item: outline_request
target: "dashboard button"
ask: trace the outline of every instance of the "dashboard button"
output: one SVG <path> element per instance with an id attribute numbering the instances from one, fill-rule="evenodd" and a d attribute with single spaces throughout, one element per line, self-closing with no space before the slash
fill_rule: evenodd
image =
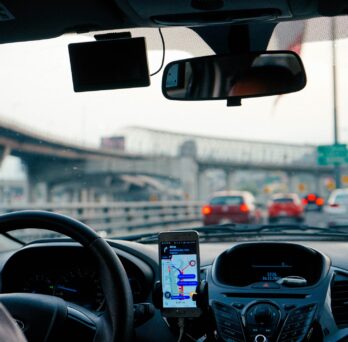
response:
<path id="1" fill-rule="evenodd" d="M 289 323 L 300 322 L 304 322 L 306 320 L 307 316 L 304 314 L 299 314 L 297 315 L 293 315 L 289 316 L 288 320 L 286 321 Z"/>
<path id="2" fill-rule="evenodd" d="M 267 338 L 263 335 L 257 335 L 256 337 L 255 335 L 254 342 L 267 342 Z"/>
<path id="3" fill-rule="evenodd" d="M 290 331 L 295 330 L 301 328 L 303 328 L 305 324 L 304 324 L 301 322 L 294 322 L 296 323 L 287 324 L 284 329 L 284 331 Z"/>
<path id="4" fill-rule="evenodd" d="M 233 321 L 225 320 L 219 320 L 219 324 L 220 324 L 227 328 L 231 328 L 238 331 L 240 330 L 240 326 L 237 322 Z"/>
<path id="5" fill-rule="evenodd" d="M 231 311 L 231 308 L 228 306 L 224 304 L 216 302 L 215 303 L 214 301 L 213 306 L 220 311 L 222 311 L 228 313 Z"/>
<path id="6" fill-rule="evenodd" d="M 226 328 L 223 328 L 221 331 L 223 336 L 226 336 L 234 338 L 241 339 L 243 338 L 243 336 L 240 332 L 230 329 Z"/>
<path id="7" fill-rule="evenodd" d="M 228 305 L 213 301 L 212 306 L 215 316 L 217 328 L 218 333 L 223 340 L 230 342 L 235 342 L 244 341 L 244 337 L 238 311 L 230 305 Z"/>
<path id="8" fill-rule="evenodd" d="M 217 311 L 217 315 L 219 318 L 226 319 L 231 319 L 232 317 L 230 316 L 233 316 L 229 313 L 223 311 L 217 310 L 216 313 Z"/>
<path id="9" fill-rule="evenodd" d="M 301 341 L 307 333 L 309 329 L 313 319 L 315 312 L 316 304 L 310 304 L 293 310 L 290 312 L 284 326 L 280 336 L 278 340 L 280 342 Z"/>

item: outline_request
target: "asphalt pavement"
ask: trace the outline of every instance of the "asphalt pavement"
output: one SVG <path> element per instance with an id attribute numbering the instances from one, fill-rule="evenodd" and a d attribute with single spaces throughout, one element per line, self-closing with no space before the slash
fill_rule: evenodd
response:
<path id="1" fill-rule="evenodd" d="M 305 213 L 305 222 L 304 222 L 306 225 L 320 227 L 328 227 L 328 223 L 330 222 L 330 215 L 327 214 L 323 212 L 311 211 Z M 348 224 L 348 219 L 347 222 Z"/>
<path id="2" fill-rule="evenodd" d="M 310 211 L 305 213 L 305 219 L 304 224 L 311 226 L 322 227 L 328 227 L 331 225 L 337 225 L 347 224 L 348 226 L 348 213 L 346 214 L 329 214 L 323 211 L 319 212 L 315 211 Z"/>
<path id="3" fill-rule="evenodd" d="M 317 212 L 319 211 L 308 211 L 310 212 L 305 212 L 305 216 L 304 214 L 305 219 L 303 223 L 304 224 L 309 226 L 322 227 L 324 228 L 329 227 L 330 222 L 336 222 L 338 217 L 336 216 L 338 215 L 332 215 L 328 214 L 323 211 Z M 292 223 L 297 221 L 294 221 L 290 218 L 285 218 L 282 220 L 277 222 L 286 223 Z M 348 224 L 348 214 L 344 216 L 340 215 L 339 217 L 342 223 L 342 219 L 344 221 L 343 222 Z M 265 214 L 264 219 L 264 223 L 268 223 L 267 214 Z"/>

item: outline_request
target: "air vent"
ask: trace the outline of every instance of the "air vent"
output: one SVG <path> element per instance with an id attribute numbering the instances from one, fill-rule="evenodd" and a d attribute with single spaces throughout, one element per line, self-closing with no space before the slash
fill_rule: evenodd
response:
<path id="1" fill-rule="evenodd" d="M 331 289 L 331 306 L 333 314 L 336 324 L 339 328 L 348 328 L 348 276 L 343 274 L 337 273 L 332 284 Z"/>
<path id="2" fill-rule="evenodd" d="M 0 22 L 12 20 L 14 19 L 14 17 L 5 6 L 1 3 L 0 4 Z"/>

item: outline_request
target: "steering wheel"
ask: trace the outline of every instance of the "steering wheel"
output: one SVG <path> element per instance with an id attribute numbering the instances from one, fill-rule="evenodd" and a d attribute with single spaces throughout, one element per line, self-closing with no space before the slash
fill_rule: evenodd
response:
<path id="1" fill-rule="evenodd" d="M 51 341 L 72 340 L 70 334 L 73 329 L 81 341 L 87 336 L 90 341 L 131 341 L 133 337 L 133 299 L 127 275 L 117 255 L 104 239 L 97 235 L 95 231 L 84 224 L 66 216 L 50 212 L 40 211 L 22 211 L 0 215 L 0 233 L 21 229 L 30 228 L 45 229 L 63 234 L 71 238 L 89 250 L 97 262 L 101 285 L 105 298 L 105 312 L 97 315 L 77 305 L 68 303 L 60 298 L 48 295 L 21 293 L 0 294 L 0 301 L 7 309 L 24 331 L 28 341 Z"/>

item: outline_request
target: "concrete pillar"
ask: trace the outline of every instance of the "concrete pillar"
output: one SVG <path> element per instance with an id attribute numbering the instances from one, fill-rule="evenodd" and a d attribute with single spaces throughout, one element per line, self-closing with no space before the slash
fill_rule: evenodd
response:
<path id="1" fill-rule="evenodd" d="M 94 188 L 90 188 L 89 190 L 88 188 L 88 201 L 90 202 L 94 202 L 96 201 L 95 190 Z"/>
<path id="2" fill-rule="evenodd" d="M 226 178 L 226 190 L 236 190 L 237 186 L 236 182 L 235 181 L 235 172 L 233 171 L 227 171 Z"/>
<path id="3" fill-rule="evenodd" d="M 209 178 L 208 178 L 205 170 L 204 170 L 198 173 L 198 199 L 201 200 L 206 201 L 209 197 L 211 191 L 210 189 L 209 182 Z"/>
<path id="4" fill-rule="evenodd" d="M 315 188 L 314 192 L 322 196 L 321 182 L 321 178 L 319 173 L 317 171 L 314 176 L 315 176 L 314 181 L 314 190 Z"/>
<path id="5" fill-rule="evenodd" d="M 81 189 L 80 195 L 81 193 L 81 197 L 80 199 L 82 203 L 84 203 L 88 202 L 88 189 Z"/>
<path id="6" fill-rule="evenodd" d="M 50 203 L 52 200 L 52 188 L 48 183 L 42 182 L 35 183 L 31 182 L 28 182 L 28 191 L 27 189 L 28 195 L 29 203 Z"/>
<path id="7" fill-rule="evenodd" d="M 23 201 L 24 203 L 28 203 L 29 201 L 29 183 L 30 182 L 26 181 L 24 187 L 24 192 Z"/>
<path id="8" fill-rule="evenodd" d="M 288 172 L 287 175 L 288 180 L 287 182 L 288 188 L 288 192 L 297 192 L 296 185 L 297 184 L 295 178 L 294 173 L 292 172 Z"/>
<path id="9" fill-rule="evenodd" d="M 192 158 L 188 157 L 181 157 L 179 160 L 177 172 L 176 172 L 179 179 L 180 179 L 185 196 L 189 200 L 197 200 L 199 196 L 198 185 L 198 165 L 196 161 Z"/>
<path id="10" fill-rule="evenodd" d="M 0 146 L 0 167 L 2 163 L 5 158 L 5 157 L 9 155 L 11 151 L 10 147 L 5 145 L 1 145 L 3 146 Z"/>
<path id="11" fill-rule="evenodd" d="M 321 175 L 319 179 L 319 195 L 324 196 L 322 197 L 327 198 L 329 196 L 330 192 L 330 190 L 328 188 L 326 183 L 327 179 L 332 177 L 332 175 Z"/>
<path id="12" fill-rule="evenodd" d="M 80 190 L 77 188 L 73 188 L 71 191 L 71 202 L 75 203 L 80 202 Z"/>

